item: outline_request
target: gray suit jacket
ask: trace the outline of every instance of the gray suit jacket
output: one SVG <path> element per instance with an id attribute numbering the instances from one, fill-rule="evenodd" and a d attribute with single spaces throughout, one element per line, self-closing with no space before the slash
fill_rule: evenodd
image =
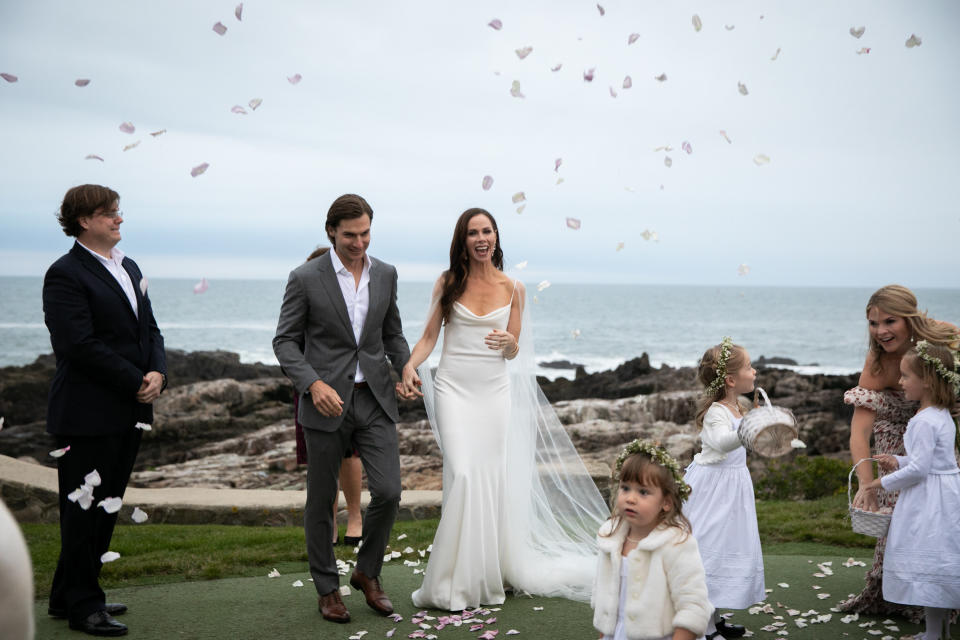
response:
<path id="1" fill-rule="evenodd" d="M 304 428 L 333 431 L 339 428 L 351 400 L 355 374 L 358 362 L 371 391 L 382 408 L 394 422 L 399 420 L 396 398 L 387 359 L 399 373 L 409 358 L 409 347 L 403 335 L 397 303 L 397 272 L 393 266 L 370 257 L 369 307 L 358 345 L 355 337 L 329 252 L 296 268 L 291 273 L 286 287 L 273 348 L 282 368 L 299 394 L 308 396 L 299 404 L 299 419 Z M 318 412 L 309 397 L 309 386 L 319 379 L 334 388 L 344 402 L 344 411 L 338 417 L 325 417 Z"/>

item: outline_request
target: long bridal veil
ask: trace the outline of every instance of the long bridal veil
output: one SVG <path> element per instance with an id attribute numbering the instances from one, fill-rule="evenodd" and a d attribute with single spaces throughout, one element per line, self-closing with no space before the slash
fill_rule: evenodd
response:
<path id="1" fill-rule="evenodd" d="M 500 559 L 503 578 L 516 592 L 586 601 L 590 600 L 597 555 L 596 532 L 609 515 L 609 510 L 556 414 L 536 382 L 533 334 L 529 310 L 523 299 L 523 307 L 519 354 L 507 364 L 511 390 L 511 402 L 506 448 L 506 488 L 500 526 Z M 429 365 L 425 362 L 418 369 L 430 424 L 442 453 L 443 447 L 436 421 L 433 381 Z M 427 317 L 431 317 L 438 303 L 434 299 Z"/>

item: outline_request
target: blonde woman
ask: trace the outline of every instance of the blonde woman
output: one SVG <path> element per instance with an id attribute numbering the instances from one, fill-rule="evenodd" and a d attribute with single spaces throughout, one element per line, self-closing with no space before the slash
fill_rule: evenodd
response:
<path id="1" fill-rule="evenodd" d="M 907 288 L 899 285 L 888 285 L 877 290 L 870 298 L 866 307 L 869 335 L 869 349 L 858 386 L 845 392 L 844 402 L 855 407 L 851 423 L 850 450 L 853 463 L 871 456 L 871 435 L 874 440 L 874 454 L 905 455 L 903 437 L 907 423 L 916 411 L 916 404 L 905 397 L 898 383 L 901 358 L 921 340 L 926 340 L 933 344 L 957 346 L 958 330 L 951 324 L 934 320 L 918 309 L 916 296 Z M 882 596 L 882 570 L 886 538 L 879 538 L 876 545 L 873 567 L 866 573 L 864 591 L 840 605 L 844 611 L 881 615 L 900 614 L 916 620 L 922 615 L 920 610 L 886 602 Z M 872 466 L 864 464 L 857 467 L 859 489 L 853 501 L 855 507 L 868 510 L 893 509 L 897 499 L 897 492 L 888 492 L 871 484 L 874 479 Z"/>

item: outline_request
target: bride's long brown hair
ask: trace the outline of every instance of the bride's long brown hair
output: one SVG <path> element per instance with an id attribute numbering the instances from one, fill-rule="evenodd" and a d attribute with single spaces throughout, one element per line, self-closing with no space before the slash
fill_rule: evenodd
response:
<path id="1" fill-rule="evenodd" d="M 469 271 L 469 257 L 467 252 L 466 243 L 469 222 L 475 215 L 483 215 L 488 218 L 496 235 L 495 247 L 491 259 L 492 263 L 498 270 L 503 271 L 503 254 L 500 243 L 499 231 L 494 217 L 487 211 L 481 208 L 470 208 L 462 213 L 456 223 L 450 249 L 450 265 L 448 270 L 444 272 L 442 289 L 440 297 L 440 306 L 443 322 L 446 323 L 449 319 L 453 304 L 464 292 Z"/>

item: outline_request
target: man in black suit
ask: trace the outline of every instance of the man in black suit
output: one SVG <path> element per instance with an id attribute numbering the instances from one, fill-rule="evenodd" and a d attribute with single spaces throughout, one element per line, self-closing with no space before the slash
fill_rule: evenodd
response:
<path id="1" fill-rule="evenodd" d="M 124 604 L 107 604 L 98 582 L 102 554 L 108 551 L 117 513 L 109 513 L 98 502 L 110 497 L 122 497 L 133 468 L 142 432 L 137 423 L 150 424 L 153 417 L 152 404 L 166 386 L 164 344 L 147 295 L 147 283 L 136 264 L 115 247 L 121 238 L 119 230 L 122 220 L 117 192 L 99 185 L 82 185 L 69 189 L 64 198 L 58 218 L 65 234 L 77 238 L 72 248 L 48 269 L 43 283 L 43 310 L 57 362 L 49 396 L 47 431 L 55 437 L 58 448 L 71 447 L 58 461 L 61 549 L 50 596 L 49 615 L 68 618 L 70 627 L 93 635 L 114 636 L 127 634 L 127 627 L 111 617 L 127 610 Z M 97 471 L 99 486 L 87 475 Z"/>

